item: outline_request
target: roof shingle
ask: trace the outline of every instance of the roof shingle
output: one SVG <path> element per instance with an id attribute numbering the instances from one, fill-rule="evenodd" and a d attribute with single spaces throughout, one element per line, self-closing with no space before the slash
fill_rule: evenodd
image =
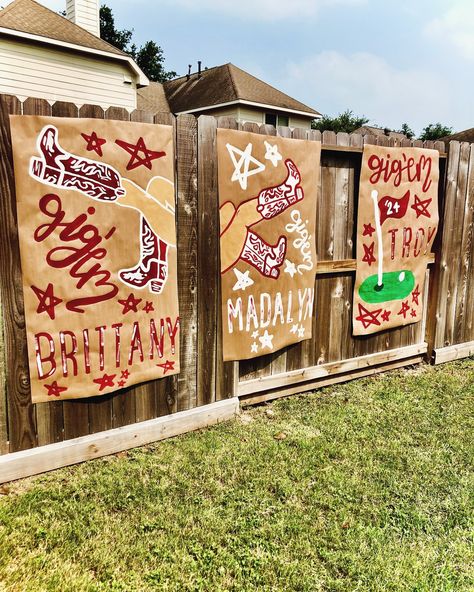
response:
<path id="1" fill-rule="evenodd" d="M 320 115 L 317 111 L 289 96 L 232 64 L 230 63 L 201 71 L 201 77 L 196 73 L 191 74 L 189 79 L 185 76 L 164 83 L 165 92 L 172 112 L 176 113 L 208 107 L 241 100 L 260 104 L 273 106 L 277 109 L 285 109 L 307 113 L 315 116 Z"/>
<path id="2" fill-rule="evenodd" d="M 466 130 L 452 134 L 441 139 L 441 141 L 449 142 L 450 141 L 454 141 L 474 143 L 474 127 Z"/>
<path id="3" fill-rule="evenodd" d="M 0 12 L 0 27 L 39 36 L 48 39 L 52 39 L 122 56 L 127 55 L 118 49 L 60 15 L 43 6 L 34 0 L 15 0 Z"/>
<path id="4" fill-rule="evenodd" d="M 150 82 L 149 86 L 137 89 L 137 108 L 155 113 L 171 113 L 170 108 L 162 84 L 157 82 Z"/>

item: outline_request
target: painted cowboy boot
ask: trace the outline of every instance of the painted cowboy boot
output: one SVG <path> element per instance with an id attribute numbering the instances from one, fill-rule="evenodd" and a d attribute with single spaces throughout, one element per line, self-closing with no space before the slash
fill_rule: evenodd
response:
<path id="1" fill-rule="evenodd" d="M 137 289 L 142 289 L 148 286 L 151 292 L 159 294 L 163 289 L 168 277 L 168 265 L 167 258 L 168 244 L 157 236 L 153 231 L 143 216 L 142 217 L 140 236 L 141 248 L 140 262 L 135 267 L 128 269 L 120 270 L 119 275 L 120 279 L 126 284 Z"/>
<path id="2" fill-rule="evenodd" d="M 267 243 L 260 237 L 251 231 L 248 231 L 243 251 L 240 256 L 241 259 L 249 263 L 259 271 L 262 275 L 276 279 L 279 277 L 280 271 L 278 268 L 282 265 L 286 252 L 287 242 L 286 237 L 282 236 L 278 240 L 277 244 L 273 246 Z"/>
<path id="3" fill-rule="evenodd" d="M 37 147 L 41 153 L 41 157 L 32 157 L 30 161 L 30 174 L 43 183 L 64 189 L 75 190 L 95 199 L 105 201 L 114 201 L 125 194 L 119 173 L 109 165 L 82 157 L 76 156 L 62 149 L 58 142 L 57 136 L 58 132 L 54 126 L 46 126 L 38 136 Z"/>
<path id="4" fill-rule="evenodd" d="M 304 194 L 303 189 L 298 185 L 301 181 L 301 176 L 298 169 L 291 159 L 286 159 L 285 163 L 288 173 L 286 180 L 278 186 L 267 188 L 261 191 L 258 196 L 258 204 L 257 209 L 261 214 L 263 218 L 269 219 L 278 215 L 289 207 L 300 201 L 304 198 Z"/>

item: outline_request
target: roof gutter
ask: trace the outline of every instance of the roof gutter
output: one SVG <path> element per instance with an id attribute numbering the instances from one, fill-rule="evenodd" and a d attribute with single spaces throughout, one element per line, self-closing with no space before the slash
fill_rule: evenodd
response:
<path id="1" fill-rule="evenodd" d="M 246 100 L 239 99 L 237 100 L 221 103 L 213 105 L 186 110 L 178 112 L 177 115 L 182 114 L 190 114 L 203 111 L 240 104 L 261 108 L 286 112 L 291 114 L 314 118 L 321 118 L 321 113 L 314 111 L 315 112 L 302 111 L 268 104 L 264 104 Z"/>
<path id="2" fill-rule="evenodd" d="M 117 54 L 58 40 L 11 29 L 0 27 L 0 34 L 17 37 L 62 48 L 70 49 L 88 54 L 126 62 L 136 77 L 137 86 L 148 86 L 150 81 L 130 56 Z"/>

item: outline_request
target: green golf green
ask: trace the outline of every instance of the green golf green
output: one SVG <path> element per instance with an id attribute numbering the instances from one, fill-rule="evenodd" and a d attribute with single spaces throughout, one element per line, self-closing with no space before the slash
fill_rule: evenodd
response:
<path id="1" fill-rule="evenodd" d="M 366 303 L 377 303 L 386 302 L 394 300 L 400 300 L 408 296 L 413 289 L 415 284 L 415 279 L 413 273 L 408 270 L 402 270 L 398 271 L 388 272 L 382 274 L 382 285 L 378 285 L 378 275 L 376 274 L 370 276 L 364 280 L 359 289 L 359 295 Z"/>

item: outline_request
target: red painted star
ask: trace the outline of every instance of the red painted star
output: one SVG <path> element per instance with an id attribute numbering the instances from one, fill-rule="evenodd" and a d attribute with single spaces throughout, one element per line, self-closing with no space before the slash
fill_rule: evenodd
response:
<path id="1" fill-rule="evenodd" d="M 364 328 L 368 328 L 371 325 L 379 325 L 381 324 L 378 317 L 382 310 L 381 308 L 373 311 L 370 311 L 362 305 L 363 304 L 358 303 L 359 311 L 359 316 L 355 318 L 363 324 Z"/>
<path id="2" fill-rule="evenodd" d="M 410 315 L 411 313 L 411 317 L 413 317 L 413 318 L 417 316 L 416 310 L 414 309 L 412 309 Z"/>
<path id="3" fill-rule="evenodd" d="M 406 313 L 410 310 L 410 306 L 408 305 L 407 301 L 405 301 L 402 303 L 402 307 L 400 310 L 397 314 L 398 315 L 403 315 L 404 318 L 406 318 Z"/>
<path id="4" fill-rule="evenodd" d="M 47 393 L 48 396 L 53 396 L 58 397 L 62 394 L 61 393 L 67 390 L 67 387 L 62 387 L 58 385 L 57 381 L 53 381 L 50 385 L 44 384 L 44 388 L 46 388 L 48 392 Z"/>
<path id="5" fill-rule="evenodd" d="M 63 300 L 54 296 L 53 284 L 49 283 L 45 291 L 42 290 L 34 286 L 31 286 L 32 291 L 33 290 L 39 301 L 39 304 L 36 311 L 38 313 L 46 312 L 53 321 L 55 318 L 55 306 L 62 302 Z"/>
<path id="6" fill-rule="evenodd" d="M 95 131 L 94 131 L 89 135 L 81 132 L 81 136 L 85 139 L 87 143 L 86 150 L 89 151 L 95 151 L 99 156 L 103 157 L 102 149 L 102 145 L 106 144 L 106 139 L 98 137 Z"/>
<path id="7" fill-rule="evenodd" d="M 381 316 L 381 319 L 384 321 L 389 321 L 389 316 L 390 318 L 391 311 L 387 310 L 384 310 Z"/>
<path id="8" fill-rule="evenodd" d="M 163 374 L 166 374 L 168 370 L 174 370 L 175 361 L 173 361 L 165 360 L 167 361 L 163 364 L 158 364 L 156 365 L 162 368 L 163 368 Z"/>
<path id="9" fill-rule="evenodd" d="M 134 312 L 138 312 L 138 305 L 142 300 L 143 299 L 135 298 L 133 293 L 130 293 L 127 299 L 119 299 L 118 301 L 123 307 L 122 314 L 125 314 L 130 311 Z"/>
<path id="10" fill-rule="evenodd" d="M 414 204 L 410 206 L 415 211 L 417 219 L 421 216 L 424 216 L 430 218 L 432 217 L 428 211 L 428 207 L 432 200 L 431 198 L 422 200 L 415 194 Z"/>
<path id="11" fill-rule="evenodd" d="M 375 231 L 375 228 L 372 226 L 370 222 L 368 223 L 370 224 L 363 224 L 364 228 L 363 231 L 362 236 L 370 236 L 370 238 Z"/>
<path id="12" fill-rule="evenodd" d="M 160 158 L 167 154 L 163 151 L 157 151 L 149 150 L 146 146 L 142 136 L 140 137 L 136 144 L 129 143 L 122 140 L 114 140 L 118 145 L 131 155 L 130 160 L 126 167 L 127 170 L 132 170 L 142 165 L 151 170 L 152 168 L 152 160 Z M 139 156 L 139 152 L 142 152 L 144 156 Z"/>
<path id="13" fill-rule="evenodd" d="M 363 244 L 364 252 L 364 257 L 363 255 L 362 261 L 366 262 L 370 267 L 372 263 L 376 261 L 376 259 L 374 256 L 374 247 L 375 243 L 373 241 L 370 246 Z"/>
<path id="14" fill-rule="evenodd" d="M 122 369 L 120 378 L 123 379 L 128 379 L 130 375 L 130 373 L 128 369 L 124 370 L 123 371 Z"/>
<path id="15" fill-rule="evenodd" d="M 419 305 L 419 297 L 420 295 L 419 286 L 417 283 L 417 285 L 413 291 L 412 294 L 412 302 L 413 302 L 418 305 Z"/>
<path id="16" fill-rule="evenodd" d="M 147 313 L 154 311 L 154 307 L 152 302 L 146 301 L 145 307 L 142 309 Z"/>
<path id="17" fill-rule="evenodd" d="M 100 378 L 93 379 L 93 382 L 99 385 L 99 391 L 101 391 L 106 388 L 109 387 L 113 387 L 114 385 L 113 379 L 115 378 L 116 374 L 112 375 L 105 374 Z"/>
<path id="18" fill-rule="evenodd" d="M 122 388 L 126 385 L 126 381 L 125 380 L 121 380 L 117 383 L 120 388 Z"/>

